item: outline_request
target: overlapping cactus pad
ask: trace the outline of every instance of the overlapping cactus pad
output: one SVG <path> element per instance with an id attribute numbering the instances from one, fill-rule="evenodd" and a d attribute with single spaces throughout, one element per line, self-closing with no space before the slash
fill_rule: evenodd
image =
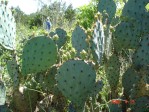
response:
<path id="1" fill-rule="evenodd" d="M 146 33 L 145 34 L 149 32 L 149 28 L 148 30 L 149 24 L 148 20 L 149 16 L 149 12 L 147 12 L 146 7 L 146 6 L 149 2 L 149 0 L 128 0 L 128 1 L 123 9 L 122 14 L 122 16 L 127 17 L 130 19 L 135 19 L 139 21 L 141 23 L 140 26 L 142 28 L 141 31 L 142 29 L 142 34 Z"/>
<path id="2" fill-rule="evenodd" d="M 137 83 L 138 79 L 138 74 L 134 69 L 130 68 L 123 74 L 122 81 L 122 85 L 124 88 L 124 94 L 128 96 L 130 95 L 131 89 L 132 89 L 134 84 Z"/>
<path id="3" fill-rule="evenodd" d="M 17 87 L 19 84 L 19 68 L 16 61 L 14 60 L 9 60 L 7 63 L 7 68 L 9 75 L 13 81 L 14 85 L 14 87 Z"/>
<path id="4" fill-rule="evenodd" d="M 122 48 L 125 49 L 134 49 L 139 45 L 140 35 L 139 22 L 133 21 L 134 22 L 130 21 L 128 22 L 122 22 L 118 25 L 117 26 L 116 28 L 113 36 L 115 37 L 114 40 L 114 44 L 116 45 L 114 45 L 116 49 L 116 50 L 120 51 Z"/>
<path id="5" fill-rule="evenodd" d="M 107 63 L 105 64 L 105 68 L 106 76 L 110 85 L 112 91 L 116 90 L 119 82 L 120 72 L 120 67 L 121 65 L 119 61 L 119 57 L 117 55 L 113 54 L 109 59 Z"/>
<path id="6" fill-rule="evenodd" d="M 76 26 L 76 27 L 73 32 L 72 35 L 72 46 L 77 50 L 77 54 L 78 54 L 83 50 L 87 51 L 88 45 L 89 44 L 85 41 L 87 38 L 87 34 L 86 34 L 84 29 L 79 26 Z"/>
<path id="7" fill-rule="evenodd" d="M 16 26 L 14 18 L 11 11 L 6 4 L 0 4 L 0 44 L 7 49 L 12 50 L 16 49 L 15 48 L 15 44 L 16 30 Z"/>
<path id="8" fill-rule="evenodd" d="M 93 90 L 90 88 L 94 88 L 95 82 L 96 74 L 92 66 L 90 65 L 89 65 L 83 61 L 79 60 L 70 60 L 66 62 L 58 69 L 58 73 L 56 77 L 57 82 L 58 86 L 58 87 L 63 94 L 65 96 L 74 103 L 79 106 L 80 105 L 85 102 L 86 99 L 91 92 Z"/>
<path id="9" fill-rule="evenodd" d="M 140 45 L 140 46 L 136 51 L 133 57 L 133 62 L 136 69 L 143 69 L 149 71 L 149 49 L 148 51 L 149 47 L 149 35 L 143 37 L 141 42 Z"/>
<path id="10" fill-rule="evenodd" d="M 135 112 L 149 112 L 149 96 L 142 96 L 144 97 L 137 98 L 135 102 L 135 105 L 132 106 L 132 111 Z"/>
<path id="11" fill-rule="evenodd" d="M 98 4 L 98 11 L 102 13 L 104 17 L 104 12 L 105 10 L 108 15 L 109 23 L 111 23 L 112 19 L 115 15 L 116 11 L 116 5 L 114 1 L 112 0 L 100 0 Z M 105 18 L 106 17 L 102 18 L 105 19 Z"/>
<path id="12" fill-rule="evenodd" d="M 22 62 L 22 72 L 23 74 L 36 73 L 43 71 L 49 68 L 54 64 L 56 63 L 57 57 L 57 49 L 56 45 L 53 40 L 47 37 L 43 36 L 37 36 L 39 37 L 35 37 L 28 41 L 25 45 L 23 49 Z"/>

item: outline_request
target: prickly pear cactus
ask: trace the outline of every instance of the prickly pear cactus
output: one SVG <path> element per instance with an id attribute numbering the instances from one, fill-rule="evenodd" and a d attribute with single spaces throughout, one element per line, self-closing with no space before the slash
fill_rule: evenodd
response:
<path id="1" fill-rule="evenodd" d="M 93 56 L 94 60 L 99 64 L 101 63 L 103 54 L 104 52 L 105 38 L 103 25 L 101 21 L 102 20 L 97 19 L 96 23 L 95 24 L 93 35 L 91 42 L 91 49 Z"/>
<path id="2" fill-rule="evenodd" d="M 83 50 L 87 51 L 88 45 L 87 41 L 86 43 L 87 35 L 88 34 L 86 34 L 84 29 L 79 26 L 76 26 L 76 27 L 73 32 L 72 35 L 72 46 L 76 49 L 77 53 L 78 56 L 79 54 L 82 50 Z"/>
<path id="3" fill-rule="evenodd" d="M 90 88 L 94 88 L 95 84 L 96 73 L 91 65 L 89 65 L 83 61 L 79 60 L 70 60 L 66 62 L 58 69 L 57 77 L 56 75 L 57 84 L 59 89 L 65 97 L 66 97 L 78 106 L 84 104 L 88 96 L 91 92 L 93 90 Z"/>
<path id="4" fill-rule="evenodd" d="M 11 11 L 8 7 L 6 2 L 4 1 L 2 2 L 1 0 L 0 7 L 0 44 L 5 48 L 10 50 L 14 50 L 15 48 L 15 44 L 16 30 L 16 26 L 14 18 Z"/>
<path id="5" fill-rule="evenodd" d="M 149 24 L 148 20 L 149 16 L 149 11 L 148 13 L 145 7 L 146 7 L 146 6 L 149 2 L 149 0 L 128 0 L 128 1 L 125 5 L 122 11 L 122 16 L 138 20 L 140 22 L 138 23 L 142 23 L 140 25 L 142 33 L 143 34 L 145 34 L 149 32 L 149 28 L 148 30 Z"/>
<path id="6" fill-rule="evenodd" d="M 104 86 L 103 81 L 99 80 L 95 83 L 95 85 L 92 91 L 91 96 L 96 97 L 94 96 L 98 95 L 98 93 L 102 90 L 103 86 Z"/>
<path id="7" fill-rule="evenodd" d="M 56 42 L 58 46 L 59 49 L 66 43 L 67 39 L 67 35 L 66 31 L 60 28 L 57 28 L 55 31 L 55 32 L 58 36 L 59 38 Z"/>
<path id="8" fill-rule="evenodd" d="M 148 51 L 149 47 L 149 35 L 143 37 L 141 43 L 140 41 L 140 46 L 139 47 L 134 54 L 133 58 L 131 59 L 133 59 L 133 63 L 134 67 L 138 70 L 142 70 L 149 71 L 149 65 L 148 67 L 149 63 L 149 57 L 148 59 L 149 55 L 149 49 Z"/>
<path id="9" fill-rule="evenodd" d="M 102 12 L 103 18 L 104 19 L 106 19 L 106 17 L 107 19 L 106 14 L 104 18 L 105 11 L 108 15 L 107 14 L 109 22 L 110 23 L 111 23 L 114 16 L 115 16 L 116 10 L 116 5 L 114 1 L 112 0 L 100 0 L 98 4 L 98 10 L 101 14 Z"/>
<path id="10" fill-rule="evenodd" d="M 16 61 L 14 60 L 9 60 L 7 63 L 7 68 L 9 75 L 13 81 L 13 83 L 14 85 L 12 86 L 17 87 L 19 86 L 19 68 Z"/>
<path id="11" fill-rule="evenodd" d="M 116 26 L 115 31 L 113 35 L 114 39 L 113 38 L 114 42 L 115 50 L 117 51 L 121 51 L 123 49 L 134 49 L 139 45 L 140 35 L 139 23 L 135 21 L 130 21 L 128 22 L 122 22 Z"/>
<path id="12" fill-rule="evenodd" d="M 119 57 L 117 55 L 113 54 L 109 59 L 107 62 L 106 64 L 105 62 L 105 70 L 107 79 L 110 85 L 112 91 L 116 90 L 119 82 L 120 72 L 120 67 L 121 65 L 119 61 Z"/>
<path id="13" fill-rule="evenodd" d="M 52 37 L 57 33 L 54 32 L 50 32 L 49 35 L 51 37 Z"/>
<path id="14" fill-rule="evenodd" d="M 109 103 L 109 111 L 112 112 L 122 112 L 122 109 L 120 105 L 116 104 Z"/>
<path id="15" fill-rule="evenodd" d="M 5 104 L 6 96 L 6 89 L 3 82 L 1 80 L 0 83 L 0 106 Z"/>
<path id="16" fill-rule="evenodd" d="M 41 72 L 49 68 L 56 63 L 57 57 L 57 49 L 56 45 L 53 40 L 47 37 L 43 36 L 37 36 L 39 37 L 35 37 L 29 40 L 28 40 L 23 49 L 22 60 L 22 74 L 27 75 L 25 74 L 36 73 Z"/>
<path id="17" fill-rule="evenodd" d="M 132 68 L 128 68 L 126 72 L 123 74 L 122 81 L 122 85 L 124 88 L 124 95 L 125 95 L 129 97 L 131 90 L 132 89 L 134 84 L 137 83 L 138 79 L 138 73 L 133 69 Z"/>
<path id="18" fill-rule="evenodd" d="M 137 98 L 135 101 L 135 103 L 132 107 L 132 111 L 135 112 L 148 112 L 149 110 L 149 96 L 142 96 L 144 97 Z"/>

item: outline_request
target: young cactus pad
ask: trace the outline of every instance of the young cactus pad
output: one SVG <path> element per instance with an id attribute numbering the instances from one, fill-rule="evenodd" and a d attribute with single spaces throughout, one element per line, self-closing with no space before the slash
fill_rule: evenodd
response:
<path id="1" fill-rule="evenodd" d="M 4 4 L 0 4 L 0 45 L 1 45 L 5 48 L 10 50 L 14 50 L 15 48 L 15 44 L 16 30 L 16 26 L 14 18 L 11 11 L 8 7 L 8 6 Z"/>
<path id="2" fill-rule="evenodd" d="M 84 30 L 84 29 L 79 26 L 76 26 L 76 27 L 73 32 L 72 35 L 72 45 L 77 51 L 77 55 L 83 50 L 87 51 L 88 45 L 88 44 L 85 40 L 87 39 L 87 35 Z"/>
<path id="3" fill-rule="evenodd" d="M 39 37 L 35 37 L 29 40 L 28 40 L 23 49 L 22 62 L 22 72 L 23 74 L 36 73 L 43 71 L 49 68 L 54 64 L 56 63 L 57 57 L 57 49 L 56 45 L 52 39 L 44 36 L 37 36 Z"/>
<path id="4" fill-rule="evenodd" d="M 104 30 L 102 22 L 98 19 L 97 20 L 95 24 L 94 32 L 93 33 L 93 37 L 91 43 L 91 49 L 93 56 L 94 60 L 100 64 L 102 60 L 103 52 L 104 54 L 105 39 Z"/>
<path id="5" fill-rule="evenodd" d="M 79 60 L 70 60 L 66 62 L 58 69 L 58 70 L 56 78 L 58 87 L 62 94 L 74 103 L 79 106 L 79 105 L 83 104 L 86 100 L 86 99 L 91 92 L 92 92 L 92 87 L 93 89 L 95 85 L 96 73 L 91 65 L 88 64 L 83 61 Z"/>
<path id="6" fill-rule="evenodd" d="M 59 49 L 66 43 L 67 39 L 67 35 L 66 31 L 60 28 L 57 28 L 55 31 L 59 38 L 56 42 L 58 46 Z"/>

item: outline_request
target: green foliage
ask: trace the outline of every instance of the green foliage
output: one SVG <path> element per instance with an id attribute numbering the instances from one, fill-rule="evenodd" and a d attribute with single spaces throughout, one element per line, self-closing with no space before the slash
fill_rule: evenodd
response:
<path id="1" fill-rule="evenodd" d="M 77 17 L 76 15 L 77 20 L 79 20 L 80 25 L 84 27 L 86 29 L 91 28 L 92 25 L 94 21 L 94 16 L 97 12 L 96 6 L 94 4 L 90 3 L 89 5 L 85 5 L 79 8 L 78 7 L 77 13 Z"/>

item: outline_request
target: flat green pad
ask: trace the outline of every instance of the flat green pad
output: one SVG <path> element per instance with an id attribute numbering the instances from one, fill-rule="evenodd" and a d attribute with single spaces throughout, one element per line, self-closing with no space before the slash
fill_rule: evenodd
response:
<path id="1" fill-rule="evenodd" d="M 104 14 L 104 12 L 105 10 L 108 15 L 109 22 L 110 24 L 112 20 L 115 15 L 116 11 L 116 5 L 114 1 L 112 0 L 100 0 L 98 4 L 98 11 L 103 14 L 104 19 L 105 19 Z"/>
<path id="2" fill-rule="evenodd" d="M 136 84 L 138 80 L 138 74 L 134 69 L 130 68 L 123 74 L 122 79 L 122 85 L 124 88 L 124 94 L 128 96 L 131 94 L 131 89 L 132 89 L 134 84 Z"/>
<path id="3" fill-rule="evenodd" d="M 57 49 L 56 45 L 52 39 L 44 36 L 37 36 L 39 37 L 35 37 L 28 41 L 25 45 L 23 50 L 22 59 L 22 74 L 27 75 L 25 74 L 36 73 L 41 72 L 48 69 L 49 68 L 54 64 L 56 63 L 57 57 Z"/>
<path id="4" fill-rule="evenodd" d="M 60 28 L 57 28 L 55 31 L 56 35 L 57 34 L 59 38 L 56 42 L 58 46 L 59 49 L 66 43 L 67 39 L 67 32 L 64 30 Z"/>
<path id="5" fill-rule="evenodd" d="M 133 63 L 136 69 L 140 69 L 144 70 L 149 71 L 149 35 L 143 37 L 139 47 L 134 54 L 133 59 Z"/>
<path id="6" fill-rule="evenodd" d="M 79 55 L 82 50 L 83 50 L 87 51 L 88 45 L 86 41 L 85 40 L 87 39 L 87 35 L 84 30 L 84 29 L 79 26 L 76 26 L 76 27 L 73 32 L 72 35 L 72 45 L 77 51 L 77 55 Z"/>
<path id="7" fill-rule="evenodd" d="M 95 85 L 96 73 L 91 65 L 89 65 L 83 61 L 79 60 L 70 60 L 66 62 L 58 69 L 57 77 L 56 75 L 57 84 L 59 89 L 65 97 L 66 97 L 71 101 L 77 105 L 79 105 L 83 104 L 86 100 L 86 99 L 91 92 Z"/>
<path id="8" fill-rule="evenodd" d="M 135 104 L 136 105 L 132 106 L 132 111 L 135 112 L 149 112 L 149 96 L 142 96 L 144 97 L 137 98 L 135 102 Z"/>
<path id="9" fill-rule="evenodd" d="M 15 48 L 15 44 L 16 32 L 16 27 L 15 20 L 10 9 L 9 9 L 7 5 L 3 4 L 0 4 L 0 44 L 7 49 L 12 50 L 16 49 Z"/>
<path id="10" fill-rule="evenodd" d="M 117 88 L 119 82 L 120 72 L 120 67 L 121 65 L 119 61 L 119 57 L 117 55 L 113 54 L 109 59 L 107 63 L 105 65 L 105 70 L 107 79 L 110 85 L 112 91 L 117 89 Z"/>
<path id="11" fill-rule="evenodd" d="M 144 34 L 148 34 L 149 30 L 149 24 L 148 20 L 149 16 L 149 12 L 147 11 L 145 7 L 146 7 L 146 6 L 149 2 L 149 0 L 128 0 L 128 1 L 125 5 L 122 11 L 122 16 L 125 17 L 129 18 L 130 19 L 135 19 L 139 21 L 140 23 L 140 27 L 143 35 Z"/>

